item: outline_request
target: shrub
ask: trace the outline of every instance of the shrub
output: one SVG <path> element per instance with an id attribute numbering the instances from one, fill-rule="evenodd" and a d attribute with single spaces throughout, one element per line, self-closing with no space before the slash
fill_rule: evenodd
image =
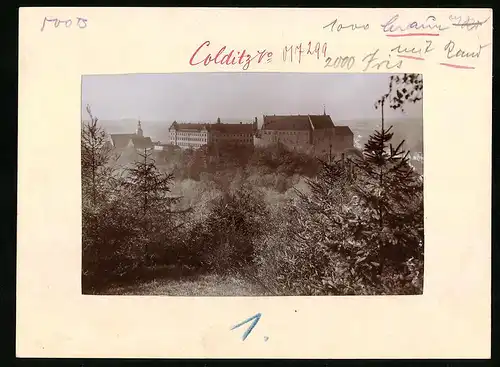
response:
<path id="1" fill-rule="evenodd" d="M 84 201 L 82 213 L 82 277 L 82 286 L 84 293 L 92 292 L 100 289 L 110 282 L 125 278 L 139 268 L 143 262 L 143 249 L 147 241 L 137 224 L 137 218 L 132 210 L 126 205 L 127 201 L 121 200 L 114 200 L 109 202 L 102 202 L 98 205 L 91 205 Z"/>
<path id="2" fill-rule="evenodd" d="M 310 295 L 321 294 L 322 285 L 321 281 L 325 271 L 328 267 L 329 256 L 327 251 L 320 246 L 313 245 L 307 241 L 295 241 L 291 233 L 291 225 L 289 221 L 293 213 L 293 200 L 285 200 L 273 207 L 266 223 L 266 231 L 255 246 L 254 259 L 256 279 L 275 295 Z"/>
<path id="3" fill-rule="evenodd" d="M 261 193 L 256 190 L 245 185 L 224 193 L 212 202 L 209 214 L 199 232 L 204 234 L 198 240 L 203 241 L 205 254 L 203 261 L 204 265 L 211 271 L 224 273 L 231 269 L 235 269 L 251 264 L 255 239 L 259 237 L 262 233 L 267 210 Z"/>

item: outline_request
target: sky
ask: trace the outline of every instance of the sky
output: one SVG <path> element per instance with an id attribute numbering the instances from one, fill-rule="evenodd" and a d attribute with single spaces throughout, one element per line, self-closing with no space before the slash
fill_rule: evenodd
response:
<path id="1" fill-rule="evenodd" d="M 262 115 L 303 114 L 322 114 L 324 107 L 333 120 L 347 120 L 380 118 L 380 111 L 374 109 L 374 102 L 388 90 L 390 74 L 351 73 L 347 74 L 330 73 L 278 73 L 229 72 L 223 73 L 135 74 L 111 75 L 88 75 L 82 77 L 82 118 L 88 119 L 85 109 L 86 104 L 91 106 L 93 115 L 102 120 L 139 119 L 146 121 L 215 121 L 219 116 L 224 123 L 224 119 L 239 119 L 250 121 L 257 116 L 261 121 Z M 422 118 L 422 104 L 407 106 L 405 113 L 386 109 L 386 118 L 399 117 Z"/>

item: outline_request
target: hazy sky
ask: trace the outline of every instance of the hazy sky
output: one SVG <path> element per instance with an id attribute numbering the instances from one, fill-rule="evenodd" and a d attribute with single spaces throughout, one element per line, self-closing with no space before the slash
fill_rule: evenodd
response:
<path id="1" fill-rule="evenodd" d="M 374 102 L 383 94 L 387 92 L 390 74 L 353 74 L 275 73 L 229 72 L 221 73 L 140 74 L 84 76 L 82 86 L 82 106 L 90 104 L 94 115 L 103 120 L 112 120 L 126 118 L 162 121 L 214 121 L 219 117 L 224 118 L 252 120 L 256 116 L 261 119 L 262 115 L 283 114 L 323 114 L 323 105 L 334 120 L 344 120 L 380 117 L 380 112 L 374 109 Z M 387 109 L 386 117 L 422 117 L 422 104 L 407 107 L 406 114 Z M 82 118 L 87 118 L 85 110 L 83 107 Z"/>

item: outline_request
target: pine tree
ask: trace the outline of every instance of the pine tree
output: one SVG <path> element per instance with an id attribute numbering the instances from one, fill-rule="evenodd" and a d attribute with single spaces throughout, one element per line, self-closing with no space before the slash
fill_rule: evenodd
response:
<path id="1" fill-rule="evenodd" d="M 124 206 L 120 191 L 119 180 L 112 162 L 115 158 L 104 130 L 98 123 L 98 119 L 92 115 L 91 108 L 87 105 L 87 111 L 91 121 L 82 123 L 81 139 L 82 201 L 82 286 L 85 293 L 105 284 L 111 277 L 120 276 L 134 268 L 133 256 L 129 244 L 135 242 L 136 236 L 134 227 L 129 224 L 134 223 L 133 218 Z"/>
<path id="2" fill-rule="evenodd" d="M 385 266 L 397 267 L 412 258 L 423 259 L 423 183 L 420 177 L 409 164 L 409 151 L 403 150 L 404 140 L 395 147 L 390 143 L 393 137 L 392 126 L 386 129 L 384 123 L 384 108 L 386 104 L 395 109 L 402 109 L 406 101 L 415 102 L 421 99 L 421 78 L 412 74 L 402 76 L 391 76 L 389 91 L 376 103 L 381 110 L 382 128 L 374 132 L 369 138 L 363 149 L 364 159 L 354 159 L 357 170 L 357 178 L 356 190 L 366 209 L 362 222 L 364 237 L 368 240 L 363 253 L 365 261 L 369 261 L 378 268 L 377 274 L 380 280 L 384 277 Z M 414 87 L 411 91 L 409 85 Z"/>
<path id="3" fill-rule="evenodd" d="M 181 198 L 172 196 L 171 189 L 173 183 L 174 177 L 172 173 L 164 173 L 159 170 L 153 158 L 151 149 L 145 148 L 142 153 L 138 153 L 139 159 L 134 163 L 132 167 L 127 169 L 127 175 L 123 184 L 129 193 L 131 203 L 136 206 L 137 223 L 141 230 L 144 249 L 144 256 L 147 263 L 150 259 L 148 249 L 155 246 L 165 247 L 177 234 L 176 230 L 183 224 L 178 224 L 174 215 L 184 213 L 190 210 L 175 211 L 172 206 L 179 202 Z"/>
<path id="4" fill-rule="evenodd" d="M 82 185 L 83 197 L 90 199 L 92 204 L 96 205 L 98 200 L 102 199 L 103 191 L 111 182 L 112 178 L 112 170 L 108 164 L 112 158 L 112 148 L 108 142 L 106 134 L 103 128 L 98 125 L 98 119 L 92 115 L 91 108 L 87 105 L 86 110 L 90 117 L 90 121 L 83 123 L 81 135 L 81 155 Z"/>
<path id="5" fill-rule="evenodd" d="M 138 201 L 142 215 L 146 216 L 153 211 L 169 211 L 172 205 L 180 199 L 171 196 L 171 187 L 174 177 L 172 173 L 168 174 L 159 171 L 153 158 L 151 158 L 153 152 L 149 149 L 145 148 L 142 153 L 138 153 L 140 159 L 136 161 L 132 167 L 127 169 L 128 175 L 126 179 L 125 186 L 131 191 Z"/>

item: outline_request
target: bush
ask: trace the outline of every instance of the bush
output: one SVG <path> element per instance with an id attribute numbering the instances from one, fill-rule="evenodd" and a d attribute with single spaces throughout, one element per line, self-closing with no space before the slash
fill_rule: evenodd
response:
<path id="1" fill-rule="evenodd" d="M 321 280 L 328 265 L 328 252 L 320 246 L 313 245 L 306 241 L 294 241 L 291 232 L 291 225 L 289 221 L 292 215 L 293 201 L 286 199 L 274 205 L 266 223 L 266 232 L 259 240 L 255 247 L 254 254 L 254 261 L 256 278 L 271 292 L 276 295 L 310 295 L 321 294 L 322 285 Z"/>
<path id="2" fill-rule="evenodd" d="M 109 283 L 126 277 L 143 265 L 143 249 L 147 242 L 140 229 L 137 225 L 137 218 L 132 210 L 126 205 L 127 201 L 119 200 L 114 200 L 110 202 L 104 202 L 94 206 L 84 201 L 82 213 L 82 277 L 82 286 L 84 293 L 92 292 L 100 289 Z"/>
<path id="3" fill-rule="evenodd" d="M 213 201 L 207 218 L 201 227 L 196 228 L 198 232 L 197 239 L 204 244 L 204 251 L 203 264 L 210 271 L 221 273 L 226 273 L 230 270 L 249 265 L 252 261 L 254 242 L 262 233 L 267 211 L 261 193 L 245 185 L 224 193 Z"/>

